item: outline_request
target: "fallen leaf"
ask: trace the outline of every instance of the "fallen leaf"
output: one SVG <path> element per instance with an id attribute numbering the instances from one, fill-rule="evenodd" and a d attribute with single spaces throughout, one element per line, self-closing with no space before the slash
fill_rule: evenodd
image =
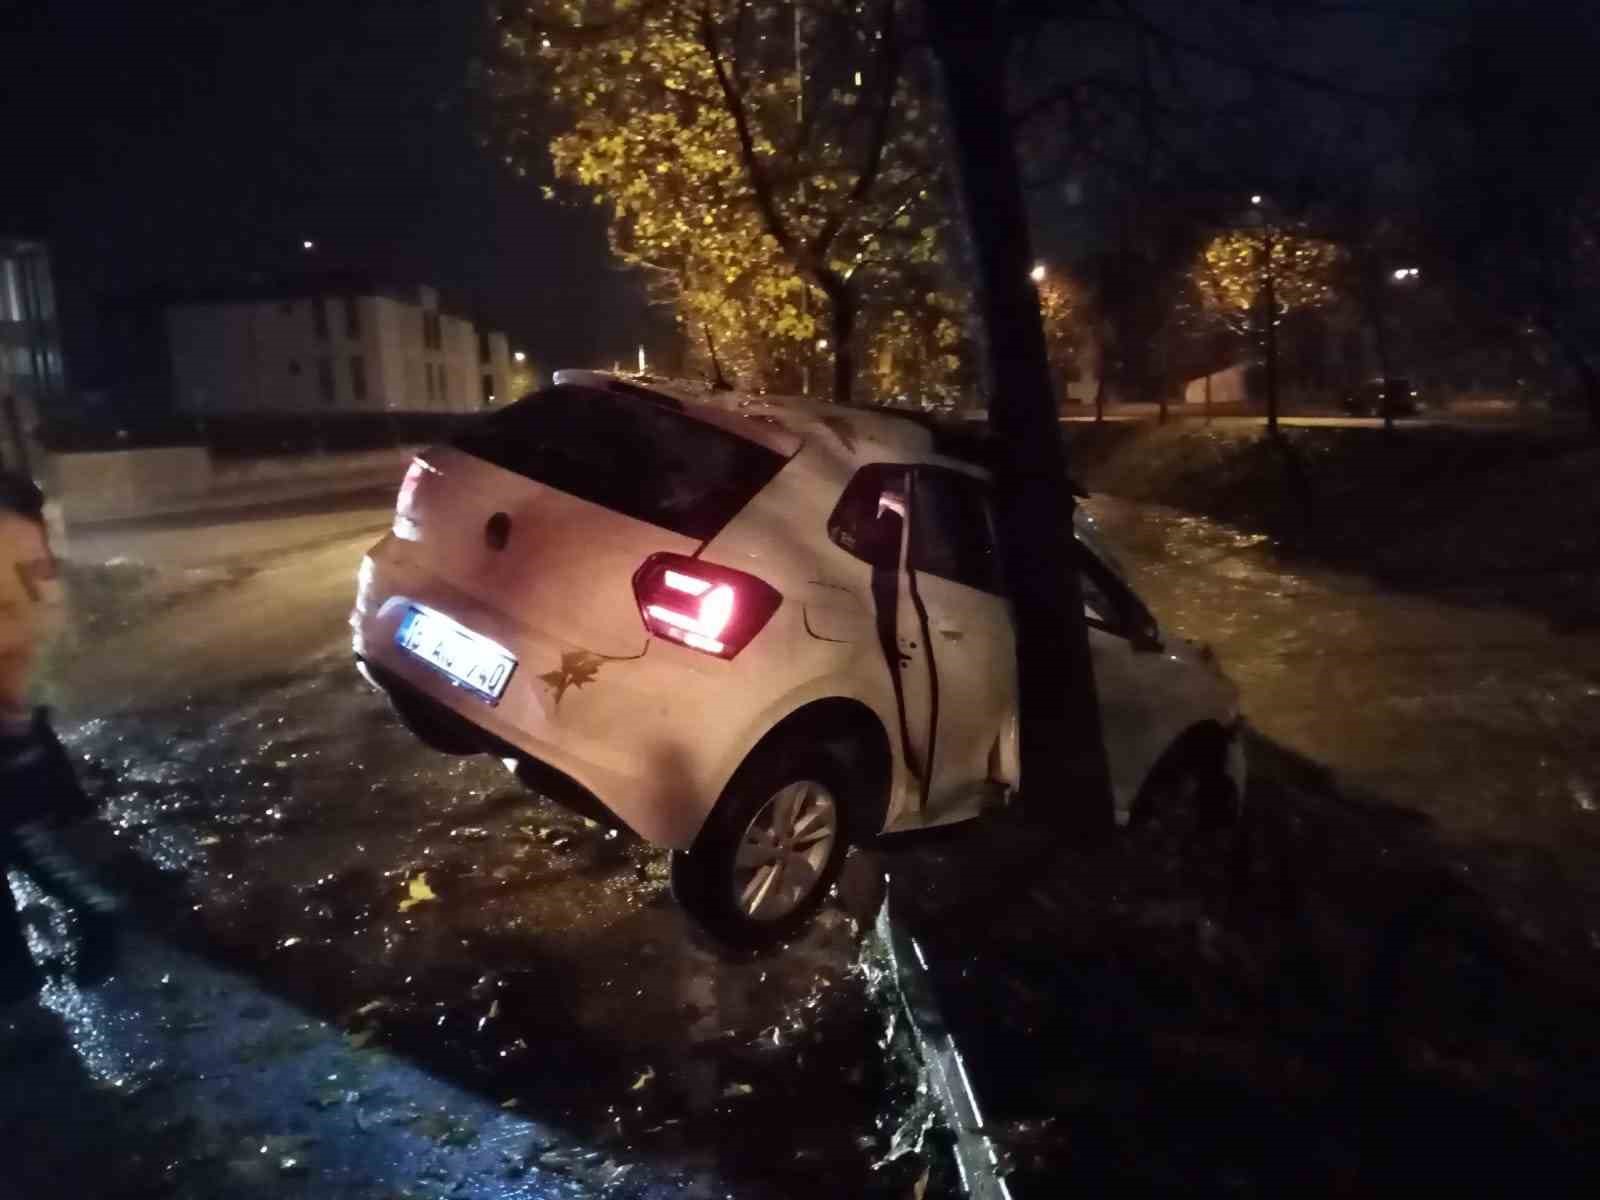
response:
<path id="1" fill-rule="evenodd" d="M 653 1066 L 647 1065 L 642 1073 L 630 1089 L 632 1091 L 639 1091 L 643 1089 L 651 1083 L 655 1077 Z"/>
<path id="2" fill-rule="evenodd" d="M 728 1085 L 723 1092 L 723 1096 L 729 1098 L 750 1095 L 753 1091 L 753 1086 L 746 1083 L 740 1083 L 736 1082 Z"/>
<path id="3" fill-rule="evenodd" d="M 437 900 L 437 895 L 428 884 L 426 873 L 420 873 L 408 881 L 407 886 L 408 896 L 399 903 L 399 912 L 406 912 L 418 904 L 428 901 Z"/>
<path id="4" fill-rule="evenodd" d="M 537 677 L 554 691 L 553 703 L 558 706 L 568 688 L 581 688 L 594 681 L 600 666 L 608 660 L 603 656 L 582 650 L 563 653 L 560 667 Z"/>

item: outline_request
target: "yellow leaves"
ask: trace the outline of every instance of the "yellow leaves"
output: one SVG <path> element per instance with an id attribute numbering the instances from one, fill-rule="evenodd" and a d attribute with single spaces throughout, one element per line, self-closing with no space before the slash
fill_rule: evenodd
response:
<path id="1" fill-rule="evenodd" d="M 426 873 L 420 873 L 407 882 L 407 897 L 400 901 L 398 908 L 403 913 L 422 903 L 436 900 L 437 896 L 431 888 L 428 882 Z"/>
<path id="2" fill-rule="evenodd" d="M 1286 228 L 1230 231 L 1219 235 L 1206 245 L 1191 274 L 1205 304 L 1215 311 L 1240 315 L 1251 312 L 1264 297 L 1269 280 L 1278 313 L 1325 304 L 1333 298 L 1333 276 L 1343 258 L 1343 252 L 1336 244 Z"/>

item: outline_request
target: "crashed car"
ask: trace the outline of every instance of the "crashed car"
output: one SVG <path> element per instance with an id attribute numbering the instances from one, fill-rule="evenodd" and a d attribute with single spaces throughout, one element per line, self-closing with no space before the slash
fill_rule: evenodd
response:
<path id="1" fill-rule="evenodd" d="M 852 842 L 969 819 L 1020 785 L 1014 627 L 997 553 L 990 476 L 974 455 L 953 453 L 933 424 L 891 414 L 568 370 L 549 387 L 482 419 L 457 439 L 415 456 L 398 495 L 392 529 L 362 561 L 351 623 L 358 666 L 420 739 L 446 754 L 495 754 L 542 792 L 671 850 L 671 886 L 680 903 L 713 934 L 735 945 L 764 944 L 796 932 L 824 899 Z M 1075 542 L 1118 813 L 1124 822 L 1168 792 L 1234 805 L 1243 790 L 1237 691 L 1209 658 L 1168 640 L 1084 523 Z"/>

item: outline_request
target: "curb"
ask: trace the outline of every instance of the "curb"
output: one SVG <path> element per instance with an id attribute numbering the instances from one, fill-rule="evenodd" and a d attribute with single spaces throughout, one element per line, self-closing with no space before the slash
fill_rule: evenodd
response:
<path id="1" fill-rule="evenodd" d="M 984 1131 L 983 1117 L 960 1052 L 942 1017 L 920 945 L 891 917 L 892 893 L 880 907 L 874 930 L 887 949 L 901 1002 L 913 1029 L 935 1101 L 954 1140 L 954 1156 L 964 1190 L 972 1200 L 1016 1200 L 1000 1170 L 1000 1159 L 994 1143 Z"/>

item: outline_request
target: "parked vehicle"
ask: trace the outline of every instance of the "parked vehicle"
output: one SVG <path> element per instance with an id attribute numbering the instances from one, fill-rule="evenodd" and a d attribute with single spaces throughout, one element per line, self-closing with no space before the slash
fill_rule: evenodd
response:
<path id="1" fill-rule="evenodd" d="M 454 442 L 417 455 L 400 489 L 393 527 L 362 562 L 351 622 L 359 667 L 421 740 L 448 754 L 493 753 L 545 793 L 672 850 L 672 889 L 691 914 L 721 938 L 744 945 L 771 941 L 801 928 L 837 877 L 849 842 L 968 819 L 1019 784 L 1015 639 L 995 542 L 989 473 L 970 456 L 954 456 L 931 423 L 875 412 L 567 371 L 548 389 L 494 414 Z M 1124 821 L 1170 787 L 1227 807 L 1242 793 L 1237 691 L 1208 658 L 1168 641 L 1085 523 L 1076 542 L 1118 811 Z"/>
<path id="2" fill-rule="evenodd" d="M 1342 405 L 1345 411 L 1354 415 L 1390 415 L 1398 417 L 1418 415 L 1422 406 L 1418 392 L 1407 378 L 1390 377 L 1373 379 L 1365 382 L 1344 397 Z"/>

